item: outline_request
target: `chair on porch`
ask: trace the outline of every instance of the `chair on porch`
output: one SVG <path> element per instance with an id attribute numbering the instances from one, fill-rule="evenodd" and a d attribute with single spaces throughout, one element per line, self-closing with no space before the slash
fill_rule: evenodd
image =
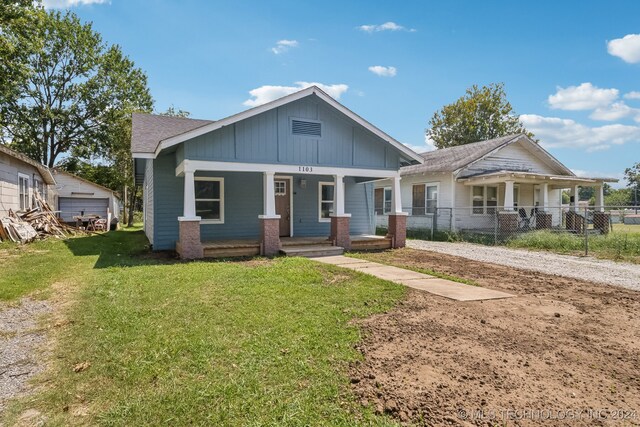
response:
<path id="1" fill-rule="evenodd" d="M 519 216 L 518 225 L 518 231 L 526 231 L 530 230 L 534 228 L 533 222 L 535 218 L 536 210 L 534 207 L 531 211 L 531 215 L 527 216 L 526 210 L 523 208 L 519 208 L 518 211 Z"/>

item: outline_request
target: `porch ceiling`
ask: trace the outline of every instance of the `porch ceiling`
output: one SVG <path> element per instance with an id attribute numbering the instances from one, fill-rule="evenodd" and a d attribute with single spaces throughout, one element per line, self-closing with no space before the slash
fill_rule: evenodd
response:
<path id="1" fill-rule="evenodd" d="M 547 183 L 552 188 L 560 189 L 561 188 L 568 188 L 574 186 L 599 186 L 606 182 L 618 182 L 618 179 L 612 178 L 594 178 L 560 175 L 553 175 L 528 172 L 502 171 L 458 179 L 456 180 L 468 186 L 482 184 L 498 184 L 507 181 L 514 181 L 518 183 L 541 184 Z"/>

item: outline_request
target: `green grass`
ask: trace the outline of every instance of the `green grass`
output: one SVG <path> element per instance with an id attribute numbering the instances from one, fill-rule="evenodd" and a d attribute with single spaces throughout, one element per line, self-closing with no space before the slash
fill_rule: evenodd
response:
<path id="1" fill-rule="evenodd" d="M 601 258 L 640 263 L 640 233 L 635 232 L 621 231 L 633 226 L 614 225 L 614 232 L 604 235 L 588 235 L 588 242 L 589 254 Z M 536 231 L 521 235 L 505 243 L 510 247 L 549 251 L 568 254 L 583 254 L 585 250 L 585 237 L 567 233 L 556 233 L 548 231 Z"/>
<path id="2" fill-rule="evenodd" d="M 23 286 L 19 289 L 42 289 L 54 281 L 63 280 L 76 289 L 71 306 L 63 313 L 71 323 L 57 330 L 50 370 L 38 379 L 44 390 L 10 405 L 5 421 L 11 425 L 23 410 L 32 408 L 41 412 L 49 425 L 275 425 L 394 425 L 394 421 L 356 403 L 350 391 L 347 366 L 361 357 L 353 347 L 360 339 L 360 331 L 350 320 L 388 310 L 406 294 L 403 287 L 368 276 L 303 259 L 289 258 L 235 262 L 182 262 L 145 255 L 143 233 L 122 231 L 102 237 L 75 238 L 67 242 L 47 242 L 47 265 L 51 267 L 57 255 L 64 266 L 49 276 L 39 266 L 33 277 L 46 283 Z M 30 265 L 26 259 L 31 249 L 21 248 L 22 256 L 9 260 L 9 269 Z M 74 374 L 74 364 L 90 361 L 90 369 Z"/>

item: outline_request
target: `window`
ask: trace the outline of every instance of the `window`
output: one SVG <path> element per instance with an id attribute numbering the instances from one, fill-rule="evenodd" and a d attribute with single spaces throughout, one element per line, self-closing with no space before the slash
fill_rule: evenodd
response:
<path id="1" fill-rule="evenodd" d="M 498 188 L 494 186 L 472 186 L 472 214 L 494 214 L 496 211 L 498 200 Z"/>
<path id="2" fill-rule="evenodd" d="M 389 214 L 391 210 L 391 205 L 392 191 L 390 187 L 388 188 L 376 188 L 374 191 L 374 205 L 375 213 L 379 215 Z"/>
<path id="3" fill-rule="evenodd" d="M 519 190 L 519 186 L 514 186 L 513 192 L 514 210 L 518 210 L 517 209 L 519 205 L 519 196 L 520 192 Z"/>
<path id="4" fill-rule="evenodd" d="M 286 196 L 287 192 L 286 191 L 286 182 L 284 181 L 274 181 L 275 196 Z"/>
<path id="5" fill-rule="evenodd" d="M 334 210 L 334 183 L 324 182 L 319 182 L 319 222 L 329 222 L 331 214 L 333 214 Z"/>
<path id="6" fill-rule="evenodd" d="M 30 204 L 30 181 L 29 176 L 24 174 L 18 173 L 19 200 L 19 210 L 24 211 L 30 209 L 31 205 Z"/>
<path id="7" fill-rule="evenodd" d="M 417 184 L 413 185 L 412 194 L 412 215 L 418 215 L 435 214 L 437 209 L 438 192 L 438 183 L 433 184 L 429 183 L 427 184 Z"/>
<path id="8" fill-rule="evenodd" d="M 195 184 L 196 215 L 201 217 L 203 223 L 224 223 L 224 182 L 223 178 L 195 177 Z"/>

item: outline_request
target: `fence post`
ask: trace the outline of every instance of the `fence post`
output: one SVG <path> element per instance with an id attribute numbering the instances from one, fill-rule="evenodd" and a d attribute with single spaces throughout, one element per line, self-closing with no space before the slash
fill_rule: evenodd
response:
<path id="1" fill-rule="evenodd" d="M 585 250 L 585 256 L 588 256 L 588 252 L 589 248 L 588 243 L 588 206 L 585 206 L 584 219 L 584 236 L 585 242 L 584 240 Z"/>
<path id="2" fill-rule="evenodd" d="M 498 211 L 499 210 L 495 209 L 494 216 L 494 246 L 497 246 L 498 244 Z"/>
<path id="3" fill-rule="evenodd" d="M 438 209 L 436 208 L 432 216 L 431 233 L 431 241 L 434 241 L 434 231 L 436 223 L 436 218 L 438 213 Z"/>

